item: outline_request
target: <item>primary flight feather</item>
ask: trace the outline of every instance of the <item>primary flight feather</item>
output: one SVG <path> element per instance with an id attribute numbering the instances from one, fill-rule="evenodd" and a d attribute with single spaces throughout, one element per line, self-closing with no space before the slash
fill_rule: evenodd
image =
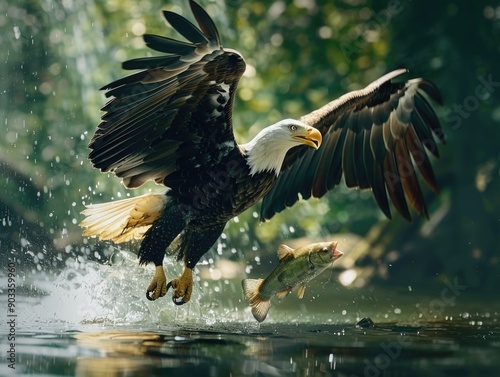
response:
<path id="1" fill-rule="evenodd" d="M 261 220 L 269 219 L 276 213 L 294 204 L 299 198 L 321 197 L 338 184 L 343 176 L 348 187 L 370 189 L 383 212 L 390 218 L 389 198 L 404 218 L 411 219 L 408 203 L 419 214 L 428 215 L 416 171 L 434 192 L 438 189 L 427 152 L 438 156 L 436 138 L 444 142 L 441 126 L 427 98 L 441 102 L 438 90 L 423 78 L 398 83 L 392 80 L 407 71 L 402 69 L 391 72 L 361 90 L 351 92 L 296 120 L 286 119 L 264 129 L 251 141 L 238 145 L 233 134 L 232 109 L 237 84 L 245 69 L 244 58 L 236 51 L 223 48 L 215 25 L 207 13 L 195 2 L 189 0 L 198 27 L 180 15 L 167 11 L 162 12 L 165 18 L 187 41 L 146 34 L 144 38 L 147 46 L 166 55 L 135 59 L 123 63 L 123 68 L 140 70 L 104 86 L 109 102 L 104 106 L 102 119 L 89 145 L 92 165 L 104 172 L 113 172 L 129 188 L 135 188 L 150 180 L 165 186 L 166 191 L 113 202 L 90 205 L 83 212 L 84 235 L 121 242 L 142 238 L 138 254 L 141 264 L 153 262 L 157 269 L 145 295 L 152 300 L 164 296 L 170 287 L 174 288 L 173 301 L 177 304 L 188 302 L 192 291 L 192 271 L 201 257 L 217 240 L 228 221 L 261 200 Z M 167 283 L 162 264 L 166 249 L 175 240 L 178 256 L 185 264 L 182 276 Z"/>

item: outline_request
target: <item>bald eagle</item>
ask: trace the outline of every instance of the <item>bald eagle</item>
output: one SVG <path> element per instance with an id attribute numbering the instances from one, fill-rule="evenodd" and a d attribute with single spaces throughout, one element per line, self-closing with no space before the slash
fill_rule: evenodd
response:
<path id="1" fill-rule="evenodd" d="M 119 242 L 142 239 L 138 255 L 140 264 L 153 262 L 157 268 L 146 292 L 147 299 L 154 300 L 163 296 L 172 288 L 174 303 L 180 305 L 189 301 L 192 291 L 194 266 L 217 240 L 229 220 L 261 201 L 260 220 L 266 220 L 302 198 L 320 197 L 339 184 L 343 175 L 348 188 L 372 189 L 376 202 L 387 217 L 391 217 L 389 201 L 405 219 L 411 220 L 408 204 L 419 214 L 428 215 L 416 171 L 435 193 L 439 190 L 427 153 L 438 156 L 437 140 L 444 142 L 442 128 L 428 100 L 441 103 L 440 94 L 433 84 L 423 79 L 395 82 L 395 78 L 405 73 L 405 68 L 390 72 L 361 90 L 350 92 L 297 120 L 285 119 L 265 128 L 247 143 L 238 144 L 233 133 L 232 108 L 238 82 L 245 70 L 245 61 L 237 51 L 223 48 L 216 26 L 207 13 L 195 2 L 190 0 L 190 8 L 199 27 L 176 13 L 163 11 L 164 18 L 188 41 L 182 41 L 150 34 L 144 35 L 145 45 L 165 55 L 135 59 L 123 62 L 123 68 L 138 71 L 104 86 L 105 94 L 110 100 L 105 104 L 101 121 L 89 144 L 89 158 L 94 167 L 120 177 L 127 188 L 135 188 L 150 180 L 165 186 L 165 191 L 106 203 L 89 205 L 83 212 L 84 235 Z M 182 276 L 168 283 L 162 266 L 166 249 L 173 244 L 184 265 Z"/>

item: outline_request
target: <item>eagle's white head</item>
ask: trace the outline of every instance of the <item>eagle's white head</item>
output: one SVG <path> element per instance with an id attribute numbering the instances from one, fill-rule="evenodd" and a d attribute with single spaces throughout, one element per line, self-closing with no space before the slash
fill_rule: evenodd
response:
<path id="1" fill-rule="evenodd" d="M 318 150 L 322 140 L 322 135 L 318 130 L 297 120 L 290 119 L 286 119 L 265 128 L 260 132 L 248 143 L 241 145 L 242 150 L 246 154 L 251 176 L 260 172 L 269 171 L 273 171 L 278 175 L 285 157 L 289 149 L 299 145 L 308 145 Z"/>

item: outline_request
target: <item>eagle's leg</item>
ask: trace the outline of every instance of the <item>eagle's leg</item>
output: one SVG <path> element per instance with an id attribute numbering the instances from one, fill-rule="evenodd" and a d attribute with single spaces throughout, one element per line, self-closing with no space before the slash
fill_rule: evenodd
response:
<path id="1" fill-rule="evenodd" d="M 172 297 L 173 302 L 177 305 L 181 305 L 189 301 L 191 297 L 193 286 L 193 271 L 190 267 L 185 267 L 183 272 L 180 277 L 169 282 L 167 286 L 167 291 L 171 286 L 174 290 Z"/>
<path id="2" fill-rule="evenodd" d="M 138 254 L 140 259 L 139 261 L 140 265 L 152 262 L 156 265 L 155 273 L 146 291 L 146 296 L 148 300 L 152 301 L 157 299 L 166 295 L 167 289 L 167 282 L 163 266 L 163 261 L 166 249 L 179 233 L 183 230 L 187 223 L 185 211 L 181 211 L 179 206 L 169 203 L 164 210 L 160 218 L 155 221 L 145 234 Z"/>
<path id="3" fill-rule="evenodd" d="M 188 302 L 191 297 L 193 286 L 193 271 L 200 258 L 212 247 L 224 229 L 225 223 L 208 228 L 199 229 L 195 226 L 188 226 L 183 234 L 183 243 L 181 247 L 179 257 L 183 258 L 185 266 L 183 273 L 180 277 L 169 282 L 167 286 L 167 291 L 171 286 L 174 290 L 172 296 L 173 302 L 177 305 L 182 305 Z"/>
<path id="4" fill-rule="evenodd" d="M 167 288 L 166 276 L 162 265 L 157 265 L 155 271 L 155 273 L 152 280 L 148 286 L 146 292 L 146 296 L 148 300 L 152 301 L 160 297 L 166 296 Z"/>

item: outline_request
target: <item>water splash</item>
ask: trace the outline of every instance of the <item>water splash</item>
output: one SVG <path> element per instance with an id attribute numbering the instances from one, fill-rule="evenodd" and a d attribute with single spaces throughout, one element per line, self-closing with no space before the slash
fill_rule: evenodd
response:
<path id="1" fill-rule="evenodd" d="M 199 277 L 214 269 L 213 265 L 202 266 L 202 272 L 198 271 L 195 279 L 192 298 L 189 303 L 179 307 L 174 305 L 170 300 L 171 292 L 167 292 L 167 296 L 151 302 L 146 299 L 145 290 L 154 274 L 154 266 L 138 266 L 136 255 L 126 251 L 117 251 L 110 260 L 112 264 L 104 265 L 95 262 L 75 261 L 69 264 L 56 277 L 42 281 L 35 276 L 30 277 L 25 284 L 34 285 L 44 293 L 23 316 L 25 321 L 31 323 L 99 324 L 107 325 L 156 323 L 161 324 L 173 323 L 178 324 L 207 325 L 227 321 L 239 321 L 248 318 L 244 312 L 244 304 L 241 300 L 240 308 L 230 300 L 222 300 L 223 292 L 238 296 L 238 288 L 226 279 L 208 281 Z M 180 276 L 183 266 L 172 258 L 166 258 L 164 265 L 168 279 Z"/>

